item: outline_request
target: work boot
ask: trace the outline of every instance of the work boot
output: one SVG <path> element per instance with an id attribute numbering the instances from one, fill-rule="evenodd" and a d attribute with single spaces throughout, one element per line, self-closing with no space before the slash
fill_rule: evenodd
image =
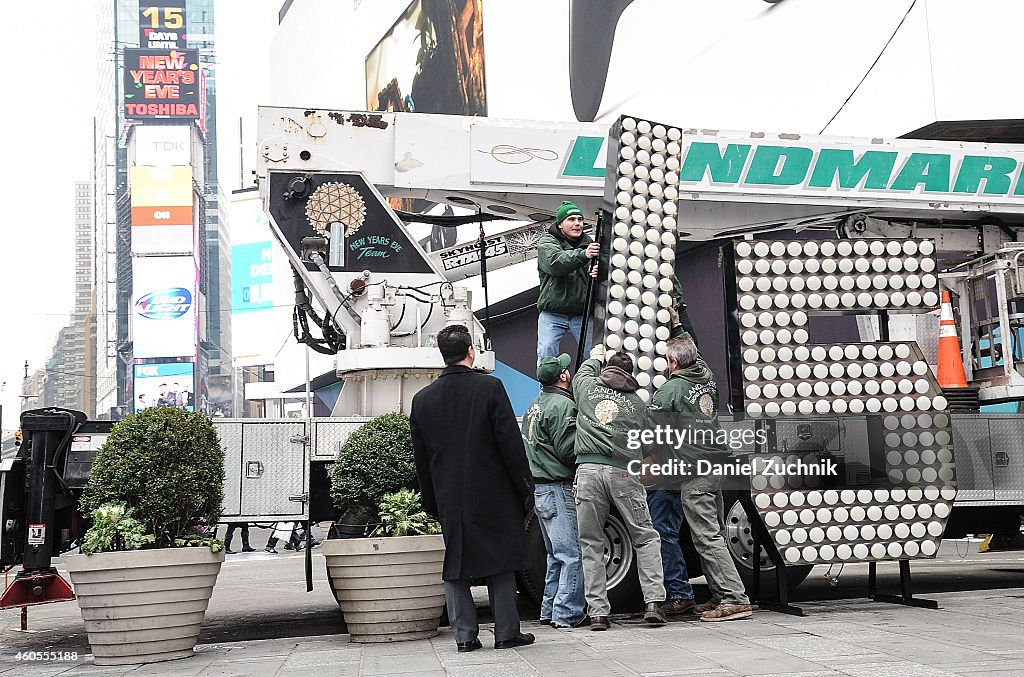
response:
<path id="1" fill-rule="evenodd" d="M 594 616 L 591 620 L 591 631 L 607 631 L 610 627 L 608 616 Z"/>
<path id="2" fill-rule="evenodd" d="M 695 606 L 695 601 L 692 599 L 672 599 L 664 605 L 663 609 L 667 615 L 678 615 L 686 613 L 692 610 Z"/>
<path id="3" fill-rule="evenodd" d="M 706 612 L 700 616 L 700 620 L 712 622 L 732 620 L 736 620 L 752 616 L 752 606 L 748 604 L 721 604 L 716 608 Z"/>
<path id="4" fill-rule="evenodd" d="M 661 625 L 668 622 L 664 612 L 661 606 L 661 602 L 651 602 L 646 605 L 644 613 L 644 621 L 653 625 Z"/>
<path id="5" fill-rule="evenodd" d="M 552 621 L 550 623 L 551 627 L 558 629 L 580 628 L 591 624 L 591 619 L 585 615 L 579 620 L 571 624 L 564 624 Z"/>
<path id="6" fill-rule="evenodd" d="M 698 616 L 715 609 L 719 606 L 720 602 L 716 600 L 710 600 L 710 601 L 703 603 L 697 605 L 693 607 L 693 612 Z"/>

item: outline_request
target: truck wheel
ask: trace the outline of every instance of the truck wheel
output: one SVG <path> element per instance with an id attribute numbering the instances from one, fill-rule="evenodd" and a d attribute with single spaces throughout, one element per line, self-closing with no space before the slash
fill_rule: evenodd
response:
<path id="1" fill-rule="evenodd" d="M 746 588 L 749 592 L 753 578 L 753 542 L 749 520 L 739 500 L 734 500 L 726 514 L 725 523 L 725 533 L 727 545 Z M 762 594 L 766 597 L 776 597 L 777 583 L 777 570 L 762 546 L 760 553 L 760 582 Z M 793 591 L 811 572 L 813 565 L 785 566 L 786 583 L 788 590 Z"/>
<path id="2" fill-rule="evenodd" d="M 606 569 L 609 601 L 614 612 L 619 613 L 643 609 L 643 597 L 638 578 L 635 555 L 625 525 L 614 512 L 609 517 L 605 526 L 606 545 L 604 555 Z M 527 538 L 528 558 L 527 567 L 517 573 L 518 588 L 539 606 L 542 601 L 546 569 L 547 555 L 536 515 L 531 515 L 527 523 Z"/>
<path id="3" fill-rule="evenodd" d="M 526 526 L 527 560 L 527 566 L 516 573 L 517 585 L 519 592 L 525 594 L 538 608 L 542 601 L 545 578 L 547 553 L 539 526 L 539 522 L 535 514 L 531 512 L 528 518 Z"/>

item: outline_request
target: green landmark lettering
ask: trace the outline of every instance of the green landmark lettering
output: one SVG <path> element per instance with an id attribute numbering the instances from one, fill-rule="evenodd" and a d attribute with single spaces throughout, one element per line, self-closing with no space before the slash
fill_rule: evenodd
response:
<path id="1" fill-rule="evenodd" d="M 598 162 L 601 148 L 606 139 L 602 137 L 578 136 L 572 146 L 563 171 L 563 176 L 587 177 L 605 177 L 605 162 Z"/>
<path id="2" fill-rule="evenodd" d="M 865 151 L 860 159 L 855 161 L 854 151 L 843 149 L 824 149 L 820 153 L 807 186 L 811 187 L 827 188 L 832 186 L 834 177 L 838 176 L 838 186 L 843 189 L 855 189 L 864 180 L 863 189 L 886 190 L 898 156 L 898 152 L 878 151 Z"/>
<path id="3" fill-rule="evenodd" d="M 924 190 L 928 192 L 948 193 L 950 189 L 950 156 L 941 154 L 912 153 L 897 177 L 890 186 L 891 190 L 913 191 L 919 184 L 924 184 Z"/>
<path id="4" fill-rule="evenodd" d="M 765 146 L 759 146 L 756 150 L 745 178 L 744 183 L 750 185 L 769 185 L 790 186 L 800 184 L 806 175 L 813 158 L 813 153 L 810 149 L 801 147 Z"/>
<path id="5" fill-rule="evenodd" d="M 967 155 L 963 159 L 953 187 L 953 192 L 974 194 L 978 192 L 981 181 L 985 181 L 984 195 L 1005 195 L 1009 193 L 1011 182 L 1010 175 L 1017 169 L 1017 161 L 1008 157 L 975 156 Z"/>
<path id="6" fill-rule="evenodd" d="M 729 144 L 723 153 L 717 143 L 694 142 L 690 144 L 684 161 L 679 172 L 679 181 L 684 182 L 699 182 L 703 180 L 706 171 L 710 171 L 711 183 L 735 183 L 739 182 L 745 162 L 750 150 L 750 145 L 742 144 Z"/>

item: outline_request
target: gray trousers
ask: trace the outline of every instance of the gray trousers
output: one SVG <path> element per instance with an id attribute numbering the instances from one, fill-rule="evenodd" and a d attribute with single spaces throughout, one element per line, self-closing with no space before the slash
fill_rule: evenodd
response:
<path id="1" fill-rule="evenodd" d="M 491 609 L 495 620 L 494 641 L 502 641 L 511 639 L 520 633 L 520 619 L 516 605 L 516 585 L 514 571 L 490 576 L 485 578 Z M 454 633 L 457 643 L 467 643 L 477 638 L 479 631 L 477 612 L 471 591 L 471 582 L 464 580 L 444 580 L 444 587 L 449 621 Z"/>
<path id="2" fill-rule="evenodd" d="M 615 506 L 627 529 L 637 557 L 639 578 L 646 603 L 665 601 L 665 595 L 660 536 L 653 526 L 646 499 L 646 490 L 636 477 L 624 470 L 607 465 L 584 463 L 577 467 L 575 489 L 580 543 L 582 547 L 586 599 L 591 617 L 609 615 L 611 608 L 608 600 L 604 528 L 611 506 Z"/>
<path id="3" fill-rule="evenodd" d="M 724 604 L 750 604 L 745 589 L 723 536 L 720 518 L 720 491 L 723 479 L 719 476 L 695 476 L 682 483 L 681 496 L 684 515 L 696 550 L 701 558 L 703 572 L 714 600 Z"/>

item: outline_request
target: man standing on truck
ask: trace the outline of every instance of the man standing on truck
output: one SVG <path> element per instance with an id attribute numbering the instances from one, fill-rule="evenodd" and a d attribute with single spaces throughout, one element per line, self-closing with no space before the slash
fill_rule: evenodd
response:
<path id="1" fill-rule="evenodd" d="M 442 574 L 449 617 L 460 653 L 481 648 L 476 608 L 470 589 L 474 581 L 485 580 L 495 621 L 495 649 L 513 648 L 534 643 L 534 635 L 522 632 L 516 604 L 515 572 L 525 567 L 527 548 L 524 524 L 527 507 L 533 504 L 534 486 L 521 435 L 511 403 L 500 380 L 473 370 L 476 353 L 469 330 L 463 325 L 450 325 L 437 333 L 437 345 L 446 366 L 437 379 L 413 396 L 410 418 L 415 464 L 425 512 L 439 518 L 446 547 Z"/>
<path id="2" fill-rule="evenodd" d="M 571 394 L 570 356 L 564 353 L 556 357 L 543 357 L 537 367 L 537 377 L 542 387 L 541 392 L 526 410 L 522 423 L 522 434 L 535 485 L 534 508 L 547 553 L 547 563 L 540 619 L 542 623 L 549 622 L 556 628 L 579 627 L 587 623 L 576 507 L 572 491 L 572 481 L 575 468 L 576 405 Z"/>
<path id="3" fill-rule="evenodd" d="M 610 609 L 604 555 L 604 526 L 611 507 L 615 507 L 629 533 L 632 547 L 636 550 L 639 577 L 645 601 L 644 621 L 653 624 L 665 624 L 667 620 L 661 606 L 665 599 L 660 539 L 653 526 L 645 498 L 645 486 L 627 470 L 630 460 L 641 460 L 628 446 L 628 433 L 647 426 L 646 406 L 636 392 L 640 387 L 633 375 L 633 359 L 625 353 L 612 353 L 604 366 L 605 348 L 599 343 L 591 352 L 591 358 L 582 364 L 572 382 L 574 396 L 578 408 L 575 450 L 577 466 L 575 491 L 585 582 L 585 593 L 592 622 L 591 630 L 599 631 L 608 630 Z"/>
<path id="4" fill-rule="evenodd" d="M 665 347 L 671 377 L 653 395 L 651 407 L 651 423 L 658 425 L 667 424 L 678 430 L 688 430 L 687 441 L 677 453 L 694 468 L 698 458 L 717 463 L 728 462 L 730 450 L 715 443 L 720 426 L 718 419 L 718 393 L 714 376 L 699 354 L 693 340 L 688 334 L 682 333 L 682 337 L 670 339 Z M 681 490 L 682 509 L 696 549 L 701 558 L 703 571 L 712 594 L 712 601 L 692 608 L 702 621 L 721 621 L 745 618 L 752 615 L 752 607 L 723 536 L 719 518 L 723 476 L 693 474 L 683 478 Z M 673 333 L 680 334 L 677 318 L 673 317 L 677 326 Z"/>
<path id="5" fill-rule="evenodd" d="M 538 302 L 538 331 L 537 350 L 538 360 L 558 355 L 561 340 L 570 330 L 577 340 L 590 345 L 592 331 L 585 337 L 580 336 L 587 295 L 588 278 L 597 276 L 597 265 L 592 265 L 600 253 L 600 246 L 583 232 L 583 213 L 576 204 L 566 201 L 557 209 L 555 222 L 538 241 L 538 269 L 540 284 Z"/>

